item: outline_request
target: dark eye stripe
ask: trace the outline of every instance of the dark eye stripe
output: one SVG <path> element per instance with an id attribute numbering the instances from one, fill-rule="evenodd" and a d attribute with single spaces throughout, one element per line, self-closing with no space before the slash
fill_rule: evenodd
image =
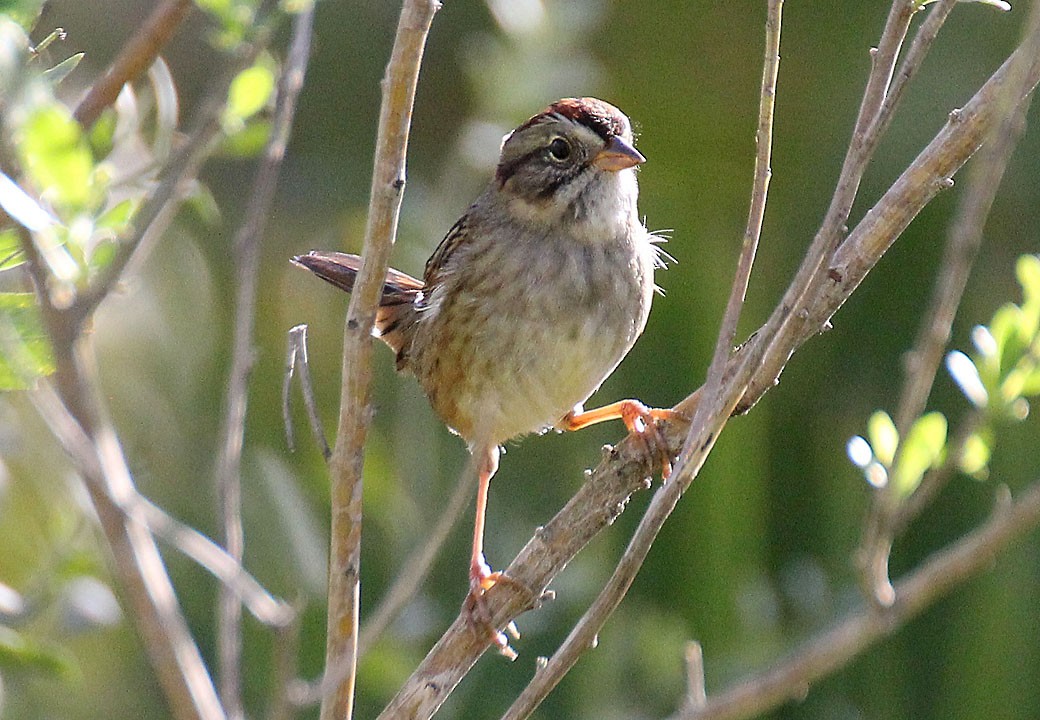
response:
<path id="1" fill-rule="evenodd" d="M 537 149 L 513 160 L 507 163 L 500 163 L 496 170 L 496 180 L 501 187 L 515 174 L 518 168 L 542 152 L 541 149 Z"/>
<path id="2" fill-rule="evenodd" d="M 569 182 L 584 172 L 589 167 L 589 163 L 583 163 L 574 167 L 569 171 L 562 174 L 538 193 L 537 198 L 543 200 L 553 197 L 560 187 Z"/>

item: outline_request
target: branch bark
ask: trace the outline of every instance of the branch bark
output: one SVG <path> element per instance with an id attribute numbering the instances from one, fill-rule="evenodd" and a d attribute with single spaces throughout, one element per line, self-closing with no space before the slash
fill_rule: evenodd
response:
<path id="1" fill-rule="evenodd" d="M 330 465 L 331 485 L 331 522 L 326 659 L 326 675 L 333 674 L 335 684 L 323 699 L 320 720 L 341 720 L 352 716 L 357 656 L 363 453 L 370 415 L 372 330 L 375 314 L 395 237 L 404 186 L 407 145 L 413 104 L 426 39 L 439 3 L 435 0 L 405 0 L 385 77 L 362 262 L 345 320 L 339 426 Z"/>

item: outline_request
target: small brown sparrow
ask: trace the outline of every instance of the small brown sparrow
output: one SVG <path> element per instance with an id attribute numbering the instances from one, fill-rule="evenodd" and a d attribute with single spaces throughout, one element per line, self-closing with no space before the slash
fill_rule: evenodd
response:
<path id="1" fill-rule="evenodd" d="M 581 407 L 624 358 L 644 328 L 655 289 L 653 270 L 663 266 L 659 249 L 638 216 L 636 167 L 646 160 L 635 148 L 629 119 L 614 106 L 594 98 L 561 99 L 521 125 L 504 139 L 495 176 L 483 193 L 449 231 L 427 263 L 422 281 L 392 269 L 387 274 L 373 332 L 395 351 L 398 370 L 414 373 L 439 417 L 468 443 L 479 480 L 470 572 L 471 588 L 467 604 L 486 625 L 482 594 L 505 576 L 491 571 L 481 552 L 488 485 L 498 466 L 501 444 L 511 438 L 547 429 L 573 430 L 618 417 L 658 448 L 663 447 L 652 420 L 671 416 L 671 411 L 650 409 L 631 399 L 589 412 Z M 292 260 L 344 291 L 352 290 L 361 258 L 340 253 L 315 251 Z M 491 627 L 491 639 L 507 652 L 506 637 Z"/>

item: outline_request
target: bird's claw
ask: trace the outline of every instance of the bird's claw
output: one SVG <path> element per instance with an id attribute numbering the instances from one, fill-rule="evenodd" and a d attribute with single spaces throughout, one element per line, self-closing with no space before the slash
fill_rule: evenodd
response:
<path id="1" fill-rule="evenodd" d="M 484 559 L 480 558 L 471 568 L 470 589 L 463 605 L 469 620 L 476 632 L 485 634 L 498 649 L 499 653 L 511 660 L 517 659 L 517 653 L 510 645 L 506 633 L 516 641 L 521 637 L 515 622 L 511 621 L 504 626 L 505 633 L 494 625 L 492 615 L 485 598 L 486 592 L 498 583 L 520 585 L 502 572 L 492 572 Z"/>

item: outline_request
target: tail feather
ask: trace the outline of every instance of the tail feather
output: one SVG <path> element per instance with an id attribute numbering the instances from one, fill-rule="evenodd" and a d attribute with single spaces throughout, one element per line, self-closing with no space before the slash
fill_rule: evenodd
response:
<path id="1" fill-rule="evenodd" d="M 403 369 L 407 362 L 407 349 L 417 317 L 415 304 L 424 287 L 424 282 L 396 270 L 388 269 L 375 321 L 374 333 L 396 353 L 398 369 Z M 292 257 L 292 262 L 311 271 L 318 277 L 347 293 L 352 292 L 361 263 L 360 256 L 336 252 L 312 251 L 305 255 Z"/>

